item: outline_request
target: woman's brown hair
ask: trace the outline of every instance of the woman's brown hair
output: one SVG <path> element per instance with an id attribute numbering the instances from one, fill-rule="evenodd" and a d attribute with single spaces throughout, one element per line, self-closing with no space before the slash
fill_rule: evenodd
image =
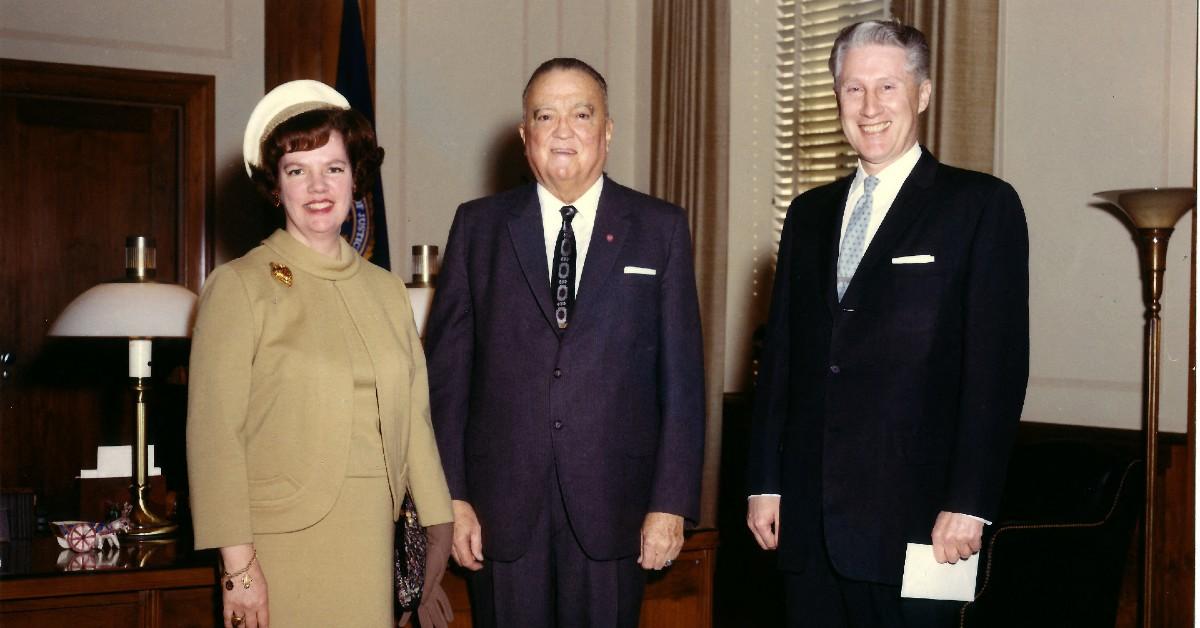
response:
<path id="1" fill-rule="evenodd" d="M 268 200 L 273 200 L 278 190 L 278 163 L 285 153 L 314 150 L 323 146 L 328 142 L 331 131 L 337 131 L 342 135 L 352 168 L 355 200 L 360 200 L 372 190 L 379 173 L 379 168 L 384 156 L 384 150 L 378 146 L 374 130 L 363 115 L 352 109 L 330 109 L 312 110 L 295 116 L 281 123 L 264 138 L 261 148 L 261 166 L 252 166 L 251 177 L 260 193 Z"/>

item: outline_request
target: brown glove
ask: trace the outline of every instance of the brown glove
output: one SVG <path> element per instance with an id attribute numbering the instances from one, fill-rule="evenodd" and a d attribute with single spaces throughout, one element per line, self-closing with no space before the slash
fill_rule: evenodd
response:
<path id="1" fill-rule="evenodd" d="M 453 621 L 453 612 L 447 595 L 441 585 L 447 566 L 452 545 L 453 523 L 446 523 L 427 527 L 426 532 L 427 541 L 425 574 L 424 583 L 417 612 L 417 623 L 422 628 L 448 628 L 449 622 Z M 404 626 L 410 618 L 411 612 L 405 612 L 400 619 L 399 625 Z"/>

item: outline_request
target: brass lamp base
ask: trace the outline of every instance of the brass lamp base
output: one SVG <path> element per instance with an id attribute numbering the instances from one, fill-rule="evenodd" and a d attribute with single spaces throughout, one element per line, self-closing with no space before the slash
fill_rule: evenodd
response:
<path id="1" fill-rule="evenodd" d="M 144 483 L 141 487 L 134 485 L 130 486 L 133 508 L 129 515 L 130 527 L 126 533 L 127 537 L 137 540 L 163 538 L 176 532 L 179 525 L 151 511 L 146 500 L 147 487 Z"/>
<path id="2" fill-rule="evenodd" d="M 132 382 L 136 400 L 136 417 L 135 421 L 136 441 L 133 453 L 134 472 L 133 483 L 130 487 L 132 510 L 129 516 L 130 527 L 126 534 L 132 540 L 159 539 L 177 532 L 178 525 L 152 511 L 147 500 L 148 486 L 148 477 L 146 425 L 146 393 L 148 389 L 148 378 L 136 377 Z"/>

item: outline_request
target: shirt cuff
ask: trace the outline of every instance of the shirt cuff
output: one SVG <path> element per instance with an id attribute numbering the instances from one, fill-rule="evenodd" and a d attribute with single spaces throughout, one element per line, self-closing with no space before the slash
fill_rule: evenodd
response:
<path id="1" fill-rule="evenodd" d="M 972 515 L 965 513 L 957 513 L 970 518 L 979 521 L 986 525 L 992 525 L 992 522 L 980 517 Z"/>
<path id="2" fill-rule="evenodd" d="M 779 494 L 772 494 L 768 493 L 766 494 L 756 494 L 748 496 L 747 500 L 748 499 L 755 497 L 781 497 L 781 495 Z"/>

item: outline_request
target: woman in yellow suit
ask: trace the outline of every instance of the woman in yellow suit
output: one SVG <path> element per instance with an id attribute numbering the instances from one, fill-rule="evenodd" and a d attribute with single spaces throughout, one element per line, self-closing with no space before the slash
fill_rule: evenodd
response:
<path id="1" fill-rule="evenodd" d="M 246 255 L 217 268 L 206 282 L 199 306 L 192 347 L 187 434 L 189 475 L 196 548 L 220 548 L 224 572 L 221 582 L 226 627 L 393 626 L 393 530 L 406 490 L 412 495 L 424 527 L 452 521 L 450 501 L 430 422 L 425 361 L 404 285 L 396 276 L 366 261 L 339 236 L 352 202 L 372 188 L 383 156 L 369 123 L 335 90 L 317 81 L 292 81 L 269 92 L 256 107 L 247 126 L 243 156 L 255 185 L 284 212 L 287 224 Z"/>

